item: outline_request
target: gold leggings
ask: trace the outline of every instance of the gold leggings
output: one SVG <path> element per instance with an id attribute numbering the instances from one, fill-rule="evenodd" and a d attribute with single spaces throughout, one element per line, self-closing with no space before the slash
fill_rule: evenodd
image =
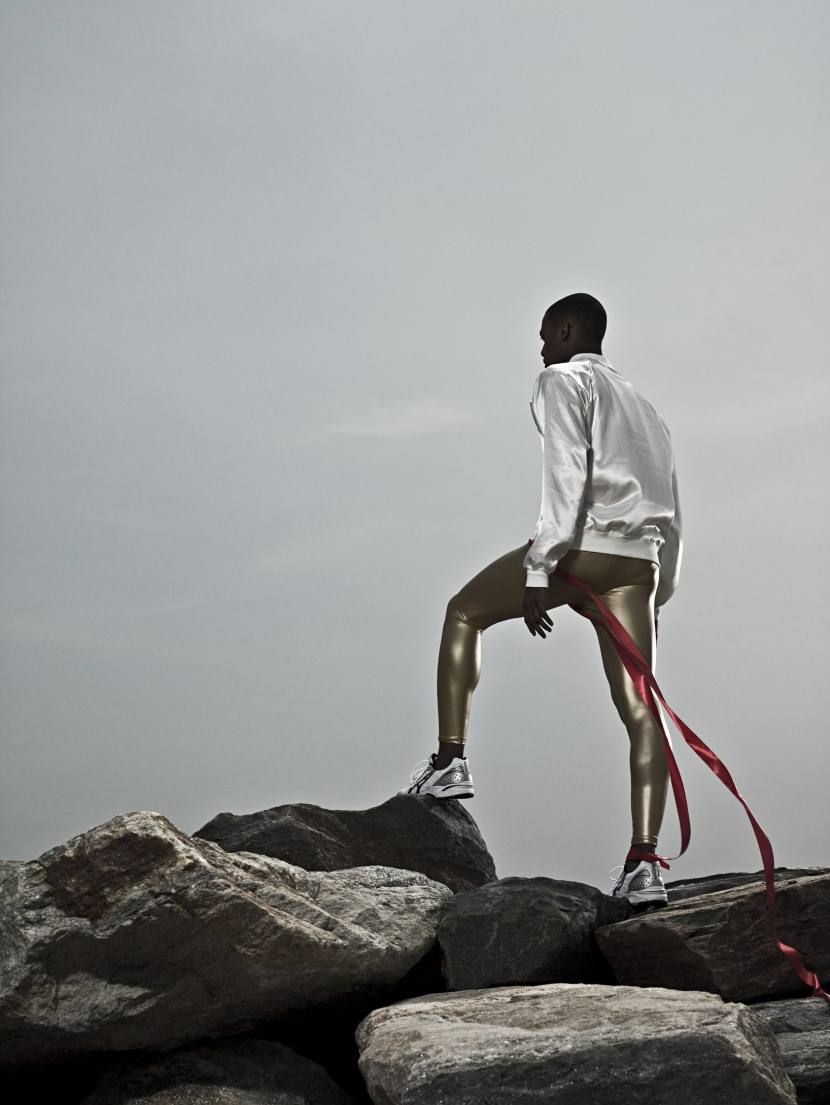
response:
<path id="1" fill-rule="evenodd" d="M 499 622 L 523 616 L 522 606 L 526 580 L 523 561 L 528 549 L 527 543 L 492 562 L 472 579 L 448 603 L 438 660 L 439 740 L 464 745 L 473 692 L 480 678 L 480 646 L 482 630 Z M 667 800 L 668 768 L 664 741 L 660 728 L 639 695 L 618 656 L 605 629 L 594 623 L 612 698 L 630 738 L 632 843 L 646 843 L 656 846 Z M 655 652 L 654 601 L 659 569 L 652 561 L 572 549 L 559 561 L 562 568 L 587 584 L 621 621 L 653 669 Z M 599 615 L 594 603 L 585 593 L 550 576 L 548 610 L 568 604 Z"/>

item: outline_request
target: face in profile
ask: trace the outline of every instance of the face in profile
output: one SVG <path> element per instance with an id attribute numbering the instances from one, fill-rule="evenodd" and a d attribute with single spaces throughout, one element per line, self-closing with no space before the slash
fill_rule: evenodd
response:
<path id="1" fill-rule="evenodd" d="M 567 359 L 563 354 L 562 342 L 555 326 L 546 315 L 541 322 L 540 337 L 543 341 L 541 354 L 545 367 L 561 362 Z"/>

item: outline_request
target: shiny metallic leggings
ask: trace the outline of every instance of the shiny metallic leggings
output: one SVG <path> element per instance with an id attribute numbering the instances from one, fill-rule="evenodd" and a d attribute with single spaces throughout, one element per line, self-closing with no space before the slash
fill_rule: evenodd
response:
<path id="1" fill-rule="evenodd" d="M 443 629 L 438 665 L 439 740 L 452 743 L 465 744 L 472 695 L 480 676 L 481 631 L 499 622 L 523 616 L 522 605 L 527 575 L 523 563 L 528 546 L 524 544 L 485 567 L 450 600 Z M 656 845 L 665 809 L 669 779 L 666 752 L 662 734 L 619 659 L 606 630 L 595 624 L 605 671 L 614 704 L 628 732 L 630 743 L 632 842 Z M 561 567 L 587 584 L 621 621 L 652 668 L 655 654 L 654 601 L 659 567 L 650 561 L 602 553 L 572 550 L 560 560 Z M 597 608 L 587 594 L 550 576 L 548 609 L 570 604 L 589 612 Z"/>

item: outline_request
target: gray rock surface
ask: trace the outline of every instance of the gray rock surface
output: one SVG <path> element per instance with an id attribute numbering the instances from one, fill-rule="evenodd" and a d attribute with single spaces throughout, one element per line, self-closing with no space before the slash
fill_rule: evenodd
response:
<path id="1" fill-rule="evenodd" d="M 84 1105 L 351 1105 L 349 1098 L 328 1076 L 323 1068 L 278 1043 L 251 1039 L 222 1041 L 167 1055 L 150 1056 L 113 1064 L 104 1072 L 92 1094 L 85 1100 Z"/>
<path id="2" fill-rule="evenodd" d="M 474 890 L 458 893 L 446 903 L 437 932 L 443 958 L 443 971 L 447 990 L 464 990 L 511 984 L 557 982 L 614 982 L 608 962 L 599 951 L 593 937 L 595 928 L 631 917 L 633 910 L 627 901 L 614 899 L 585 884 L 540 877 L 531 878 L 507 877 Z"/>
<path id="3" fill-rule="evenodd" d="M 220 813 L 193 835 L 214 842 L 229 852 L 245 851 L 278 858 L 311 871 L 331 871 L 367 865 L 378 865 L 418 871 L 458 892 L 479 886 L 496 879 L 495 865 L 473 818 L 460 800 L 438 800 L 431 796 L 396 795 L 379 806 L 365 810 L 331 810 L 305 803 L 289 804 L 250 814 Z"/>
<path id="4" fill-rule="evenodd" d="M 822 998 L 809 997 L 804 998 L 754 1003 L 747 1007 L 755 1014 L 764 1018 L 774 1033 L 781 1051 L 785 1068 L 797 1091 L 799 1105 L 826 1105 L 830 1100 L 830 1005 Z"/>
<path id="5" fill-rule="evenodd" d="M 0 899 L 0 1070 L 95 1052 L 168 1049 L 196 1039 L 232 1033 L 297 1010 L 367 993 L 388 994 L 434 947 L 439 914 L 451 891 L 419 873 L 374 866 L 330 873 L 311 873 L 278 860 L 247 854 L 228 855 L 216 845 L 190 838 L 157 813 L 123 814 L 6 875 L 6 891 Z"/>
<path id="6" fill-rule="evenodd" d="M 666 990 L 590 985 L 549 984 L 529 987 L 504 987 L 414 998 L 373 1012 L 359 1024 L 356 1036 L 361 1051 L 360 1066 L 376 1105 L 527 1105 L 620 1105 L 778 1105 L 795 1102 L 795 1090 L 786 1074 L 772 1031 L 741 1004 L 725 1004 L 714 995 Z"/>
<path id="7" fill-rule="evenodd" d="M 726 889 L 754 884 L 764 886 L 764 871 L 740 872 L 722 873 L 684 880 L 682 879 L 665 882 L 669 900 L 673 903 L 693 897 Z M 808 877 L 830 873 L 830 868 L 819 867 L 791 869 L 784 867 L 778 867 L 773 869 L 776 885 L 783 880 L 801 877 Z"/>
<path id="8" fill-rule="evenodd" d="M 810 993 L 770 935 L 765 890 L 754 884 L 702 895 L 596 930 L 595 937 L 620 984 L 715 992 L 728 1001 L 748 1001 Z M 807 965 L 816 971 L 825 986 L 830 978 L 830 874 L 783 880 L 776 885 L 776 931 L 780 940 L 798 949 Z"/>

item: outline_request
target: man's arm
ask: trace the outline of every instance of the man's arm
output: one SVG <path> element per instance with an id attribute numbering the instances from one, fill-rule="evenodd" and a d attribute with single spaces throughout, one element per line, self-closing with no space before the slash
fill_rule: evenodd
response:
<path id="1" fill-rule="evenodd" d="M 541 512 L 534 540 L 523 562 L 527 572 L 527 584 L 523 605 L 525 621 L 531 634 L 544 637 L 553 624 L 545 609 L 547 598 L 548 576 L 554 572 L 559 561 L 572 545 L 587 483 L 589 443 L 586 425 L 586 412 L 580 390 L 570 374 L 555 371 L 542 374 L 544 392 L 543 487 Z"/>

